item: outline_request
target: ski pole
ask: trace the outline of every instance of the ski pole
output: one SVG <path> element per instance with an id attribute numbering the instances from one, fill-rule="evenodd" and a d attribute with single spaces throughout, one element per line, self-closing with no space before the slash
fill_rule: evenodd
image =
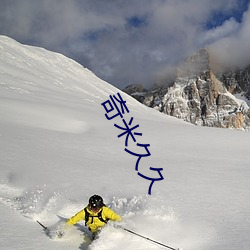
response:
<path id="1" fill-rule="evenodd" d="M 48 228 L 42 224 L 42 223 L 37 220 L 37 223 L 43 227 L 45 229 L 43 230 L 48 230 Z"/>
<path id="2" fill-rule="evenodd" d="M 172 250 L 181 250 L 178 248 L 174 248 L 161 243 L 157 241 L 156 241 L 144 236 L 130 230 L 125 228 L 121 228 L 124 230 L 130 233 L 145 239 L 149 241 L 153 242 L 157 244 Z"/>

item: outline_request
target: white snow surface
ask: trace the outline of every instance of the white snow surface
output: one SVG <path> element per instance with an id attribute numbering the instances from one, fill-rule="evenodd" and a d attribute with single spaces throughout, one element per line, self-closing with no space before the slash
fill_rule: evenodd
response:
<path id="1" fill-rule="evenodd" d="M 65 230 L 65 235 L 62 239 L 48 237 L 35 220 L 41 221 L 53 231 L 56 225 L 63 225 L 64 221 L 57 216 L 68 218 L 86 206 L 90 196 L 94 194 L 102 195 L 106 204 L 123 217 L 122 226 L 142 235 L 172 247 L 187 250 L 250 250 L 250 159 L 249 152 L 250 136 L 249 132 L 194 126 L 163 114 L 142 105 L 126 94 L 100 79 L 87 69 L 62 55 L 39 48 L 22 45 L 7 37 L 0 35 L 0 201 L 1 222 L 0 249 L 45 249 L 134 250 L 165 249 L 161 246 L 117 228 L 111 222 L 103 229 L 98 239 L 91 243 L 85 233 L 84 221 Z M 155 182 L 152 188 L 152 195 L 147 195 L 150 181 L 140 177 L 135 169 L 136 157 L 125 152 L 125 136 L 117 137 L 121 132 L 114 124 L 123 125 L 122 118 L 118 116 L 110 120 L 106 120 L 104 107 L 100 104 L 118 93 L 122 95 L 130 112 L 123 115 L 127 122 L 134 116 L 133 125 L 140 124 L 135 132 L 142 132 L 143 136 L 136 136 L 136 144 L 130 137 L 127 148 L 138 149 L 137 143 L 150 144 L 149 150 L 152 156 L 142 158 L 139 164 L 139 171 L 145 175 L 158 177 L 157 173 L 152 174 L 148 167 L 163 168 L 164 180 Z"/>

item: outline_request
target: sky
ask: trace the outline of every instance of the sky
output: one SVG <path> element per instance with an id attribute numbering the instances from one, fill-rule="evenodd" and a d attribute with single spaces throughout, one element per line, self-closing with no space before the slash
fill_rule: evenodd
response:
<path id="1" fill-rule="evenodd" d="M 247 65 L 250 61 L 249 51 L 250 47 L 250 15 L 249 0 L 153 0 L 74 0 L 70 1 L 64 0 L 46 0 L 42 1 L 24 0 L 0 0 L 0 34 L 9 36 L 22 43 L 38 46 L 61 53 L 75 60 L 104 80 L 121 89 L 132 83 L 140 83 L 149 88 L 154 83 L 164 82 L 172 71 L 181 61 L 201 48 L 210 48 L 217 61 L 227 65 L 236 64 Z"/>

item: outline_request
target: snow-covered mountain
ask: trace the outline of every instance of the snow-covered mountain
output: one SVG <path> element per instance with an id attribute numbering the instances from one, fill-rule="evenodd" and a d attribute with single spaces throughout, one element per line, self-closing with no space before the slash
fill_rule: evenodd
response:
<path id="1" fill-rule="evenodd" d="M 0 248 L 6 250 L 21 249 L 54 249 L 111 250 L 164 249 L 158 245 L 109 225 L 102 231 L 99 238 L 92 243 L 84 234 L 86 230 L 83 222 L 67 231 L 62 239 L 49 239 L 35 220 L 41 221 L 52 229 L 59 220 L 58 216 L 68 218 L 83 208 L 87 204 L 89 196 L 95 193 L 102 195 L 106 204 L 122 216 L 124 227 L 174 248 L 180 247 L 186 250 L 233 250 L 237 249 L 248 250 L 250 245 L 249 234 L 250 203 L 249 198 L 250 193 L 249 148 L 250 134 L 242 131 L 216 129 L 194 126 L 149 108 L 97 77 L 91 72 L 65 56 L 39 48 L 22 45 L 8 37 L 0 36 L 0 201 L 1 221 Z M 143 135 L 135 135 L 136 143 L 129 137 L 127 147 L 125 143 L 125 136 L 117 137 L 123 132 L 113 125 L 124 126 L 122 118 L 118 115 L 109 121 L 105 116 L 111 117 L 115 110 L 102 104 L 109 100 L 111 95 L 116 97 L 120 93 L 129 111 L 124 113 L 123 118 L 127 123 L 131 121 L 131 126 L 140 125 L 135 131 Z M 126 151 L 140 149 L 137 154 L 145 154 L 145 149 L 138 147 L 135 143 L 148 144 L 151 155 L 140 160 L 138 172 L 135 170 L 137 158 Z M 150 181 L 141 177 L 138 173 L 155 178 L 159 177 L 155 171 L 153 176 L 150 167 L 163 169 L 162 174 L 165 180 L 155 181 L 152 187 L 152 194 L 148 195 Z"/>
<path id="2" fill-rule="evenodd" d="M 134 97 L 139 101 L 148 106 L 156 109 L 163 113 L 173 116 L 194 124 L 212 127 L 235 128 L 248 130 L 250 126 L 250 109 L 248 105 L 249 101 L 250 79 L 249 68 L 243 70 L 227 71 L 223 73 L 217 72 L 214 68 L 208 50 L 204 49 L 191 56 L 178 68 L 176 78 L 171 86 L 157 86 L 149 90 L 139 89 L 135 86 L 129 86 L 123 90 Z"/>

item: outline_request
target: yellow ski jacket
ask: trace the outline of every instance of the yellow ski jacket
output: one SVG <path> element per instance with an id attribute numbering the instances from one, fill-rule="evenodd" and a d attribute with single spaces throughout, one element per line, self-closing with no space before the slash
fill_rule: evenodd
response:
<path id="1" fill-rule="evenodd" d="M 95 233 L 107 223 L 103 222 L 109 220 L 121 222 L 121 217 L 112 210 L 109 208 L 105 206 L 103 206 L 99 211 L 95 212 L 91 211 L 88 207 L 85 208 L 89 214 L 89 216 L 88 221 L 85 221 L 86 224 L 92 233 Z M 81 220 L 85 220 L 85 210 L 83 209 L 69 219 L 67 222 L 67 224 L 69 224 L 73 225 L 80 221 Z M 101 217 L 103 220 L 105 221 L 103 221 L 98 218 L 98 216 L 100 213 L 101 210 Z"/>

